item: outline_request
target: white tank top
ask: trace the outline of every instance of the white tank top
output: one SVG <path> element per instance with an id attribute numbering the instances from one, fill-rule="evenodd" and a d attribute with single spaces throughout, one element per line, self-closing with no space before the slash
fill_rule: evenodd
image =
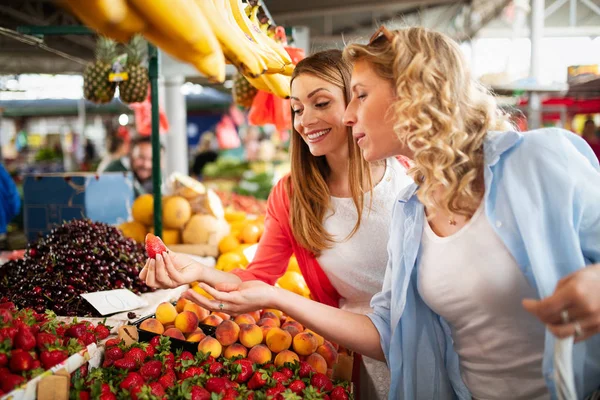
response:
<path id="1" fill-rule="evenodd" d="M 535 290 L 531 287 L 512 256 L 486 219 L 483 202 L 469 222 L 457 233 L 443 238 L 436 235 L 427 222 L 424 229 L 418 272 L 418 290 L 425 303 L 450 324 L 455 349 L 459 356 L 462 376 L 474 399 L 521 400 L 550 399 L 542 371 L 545 326 L 522 307 L 521 302 L 523 298 L 537 298 Z"/>
<path id="2" fill-rule="evenodd" d="M 370 194 L 365 195 L 363 213 L 359 230 L 348 240 L 344 240 L 352 230 L 358 217 L 355 206 L 351 198 L 331 197 L 332 210 L 324 217 L 324 226 L 337 242 L 331 249 L 324 250 L 318 258 L 318 262 L 341 297 L 340 307 L 355 312 L 365 314 L 371 311 L 369 304 L 372 296 L 381 290 L 388 259 L 387 246 L 392 209 L 398 193 L 412 181 L 401 164 L 394 158 L 388 158 L 386 162 L 386 168 L 383 178 L 373 189 L 373 205 L 369 213 Z"/>

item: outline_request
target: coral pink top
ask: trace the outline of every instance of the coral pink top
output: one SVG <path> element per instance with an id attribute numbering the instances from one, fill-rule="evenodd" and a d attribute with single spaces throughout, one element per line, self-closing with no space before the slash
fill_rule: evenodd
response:
<path id="1" fill-rule="evenodd" d="M 289 214 L 290 202 L 286 187 L 286 181 L 290 179 L 289 175 L 283 178 L 276 184 L 268 198 L 264 232 L 260 240 L 255 257 L 245 270 L 239 269 L 232 271 L 244 281 L 253 280 L 260 280 L 273 285 L 286 271 L 291 254 L 295 254 L 300 270 L 306 281 L 308 287 L 314 300 L 335 307 L 339 307 L 340 296 L 321 267 L 312 253 L 300 245 L 295 239 L 291 230 Z"/>

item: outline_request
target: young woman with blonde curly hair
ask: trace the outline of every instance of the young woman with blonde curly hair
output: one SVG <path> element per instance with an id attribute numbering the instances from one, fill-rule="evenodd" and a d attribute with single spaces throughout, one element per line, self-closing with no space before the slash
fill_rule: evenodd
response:
<path id="1" fill-rule="evenodd" d="M 330 339 L 363 354 L 387 361 L 392 377 L 389 399 L 544 399 L 557 397 L 553 366 L 555 337 L 575 336 L 573 368 L 578 398 L 583 398 L 600 386 L 600 266 L 600 167 L 590 148 L 580 137 L 561 129 L 542 129 L 521 134 L 510 129 L 491 95 L 473 81 L 457 44 L 444 35 L 418 27 L 390 32 L 382 28 L 368 45 L 350 45 L 344 53 L 354 66 L 352 78 L 353 97 L 344 116 L 367 160 L 375 160 L 402 153 L 415 161 L 409 173 L 416 183 L 401 193 L 394 207 L 388 248 L 390 256 L 382 291 L 372 299 L 373 313 L 365 316 L 323 306 L 256 281 L 238 285 L 204 286 L 216 299 L 208 300 L 189 293 L 187 297 L 213 309 L 221 306 L 234 313 L 268 306 L 276 307 Z"/>

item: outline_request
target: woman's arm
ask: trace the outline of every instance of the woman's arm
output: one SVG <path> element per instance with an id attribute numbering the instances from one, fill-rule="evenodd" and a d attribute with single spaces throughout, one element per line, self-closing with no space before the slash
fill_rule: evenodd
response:
<path id="1" fill-rule="evenodd" d="M 250 281 L 240 284 L 231 284 L 219 285 L 218 290 L 202 283 L 202 288 L 215 298 L 211 300 L 190 290 L 184 293 L 184 297 L 197 303 L 208 309 L 236 314 L 264 308 L 277 308 L 305 326 L 334 342 L 366 356 L 384 361 L 384 356 L 380 342 L 380 336 L 375 326 L 367 316 L 346 311 L 319 303 L 308 299 L 286 290 L 274 287 L 259 281 Z"/>

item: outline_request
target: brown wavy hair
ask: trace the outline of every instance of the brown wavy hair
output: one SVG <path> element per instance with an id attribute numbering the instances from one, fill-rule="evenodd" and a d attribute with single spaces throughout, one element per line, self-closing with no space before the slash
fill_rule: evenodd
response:
<path id="1" fill-rule="evenodd" d="M 398 137 L 413 153 L 414 167 L 407 171 L 419 185 L 417 195 L 422 203 L 435 214 L 436 208 L 446 212 L 470 217 L 475 211 L 483 194 L 483 143 L 488 130 L 514 130 L 506 114 L 499 109 L 493 96 L 481 85 L 473 79 L 457 43 L 443 34 L 419 27 L 414 27 L 386 33 L 367 45 L 351 44 L 343 52 L 348 62 L 367 61 L 379 76 L 390 81 L 395 88 L 396 98 L 390 109 L 395 118 L 394 130 Z M 434 193 L 439 191 L 440 197 L 438 201 L 434 201 Z"/>
<path id="2" fill-rule="evenodd" d="M 292 112 L 291 163 L 291 176 L 287 183 L 287 188 L 290 199 L 290 225 L 295 238 L 301 246 L 309 250 L 316 256 L 320 255 L 321 251 L 332 247 L 335 239 L 324 229 L 323 222 L 326 213 L 330 206 L 330 193 L 327 181 L 331 171 L 324 156 L 313 156 L 303 138 L 293 127 L 294 117 Z M 349 103 L 351 96 L 350 84 L 351 74 L 351 65 L 343 59 L 341 50 L 326 50 L 314 54 L 300 61 L 294 69 L 291 81 L 303 74 L 309 74 L 326 81 L 342 89 L 345 105 Z M 363 158 L 359 148 L 352 136 L 351 128 L 347 127 L 347 140 L 349 151 L 349 183 L 352 199 L 357 211 L 358 219 L 353 229 L 346 239 L 350 238 L 359 228 L 363 210 L 365 188 L 371 189 L 371 178 L 369 164 Z"/>

